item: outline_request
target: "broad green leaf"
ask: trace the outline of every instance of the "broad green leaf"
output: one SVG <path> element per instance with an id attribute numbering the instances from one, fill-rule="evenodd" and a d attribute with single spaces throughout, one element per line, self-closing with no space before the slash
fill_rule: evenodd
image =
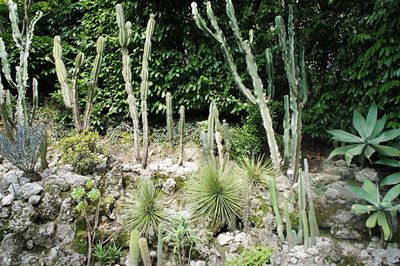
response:
<path id="1" fill-rule="evenodd" d="M 333 150 L 330 154 L 328 158 L 329 159 L 333 158 L 334 156 L 342 154 L 346 154 L 347 151 L 354 148 L 355 147 L 361 145 L 359 144 L 350 144 L 352 145 L 348 145 L 341 147 L 339 147 Z"/>
<path id="2" fill-rule="evenodd" d="M 369 159 L 375 151 L 375 150 L 371 145 L 367 145 L 364 151 L 365 156 Z"/>
<path id="3" fill-rule="evenodd" d="M 367 137 L 370 137 L 375 128 L 377 121 L 377 108 L 375 102 L 371 105 L 366 120 L 365 129 L 365 133 Z"/>
<path id="4" fill-rule="evenodd" d="M 399 156 L 400 156 L 400 150 L 396 148 L 389 146 L 373 144 L 371 144 L 375 150 L 379 152 L 379 153 L 383 155 L 392 157 Z"/>
<path id="5" fill-rule="evenodd" d="M 332 139 L 339 141 L 353 143 L 362 143 L 364 142 L 363 139 L 357 136 L 350 133 L 346 132 L 342 130 L 328 130 L 327 132 L 332 135 L 333 135 Z"/>
<path id="6" fill-rule="evenodd" d="M 374 197 L 373 196 L 368 194 L 365 190 L 359 187 L 351 186 L 350 187 L 350 188 L 353 193 L 354 194 L 360 198 L 365 200 L 375 206 L 379 205 L 378 204 L 374 199 Z"/>
<path id="7" fill-rule="evenodd" d="M 390 239 L 392 235 L 392 232 L 386 216 L 384 212 L 377 212 L 378 214 L 378 223 L 382 229 L 384 234 L 384 238 L 386 241 Z"/>
<path id="8" fill-rule="evenodd" d="M 366 131 L 365 126 L 366 128 L 366 122 L 362 115 L 356 110 L 354 110 L 353 117 L 353 124 L 357 131 L 361 137 L 361 138 L 365 139 L 367 138 Z"/>
<path id="9" fill-rule="evenodd" d="M 399 204 L 397 205 L 396 205 L 392 207 L 385 209 L 387 211 L 396 211 L 396 212 L 400 210 L 400 204 Z"/>
<path id="10" fill-rule="evenodd" d="M 374 228 L 376 226 L 378 219 L 378 212 L 376 212 L 369 216 L 369 217 L 366 222 L 366 226 L 369 228 Z"/>
<path id="11" fill-rule="evenodd" d="M 382 133 L 377 137 L 369 141 L 371 143 L 377 144 L 391 140 L 392 140 L 400 136 L 400 129 L 391 129 L 393 130 L 389 130 Z"/>
<path id="12" fill-rule="evenodd" d="M 389 159 L 385 158 L 387 159 L 381 159 L 373 163 L 378 164 L 379 164 L 395 167 L 400 167 L 400 160 L 393 159 Z"/>
<path id="13" fill-rule="evenodd" d="M 390 189 L 385 195 L 382 201 L 383 202 L 391 202 L 395 199 L 400 195 L 400 184 L 398 184 Z"/>
<path id="14" fill-rule="evenodd" d="M 375 206 L 379 204 L 380 200 L 379 195 L 379 187 L 370 180 L 366 178 L 363 180 L 363 184 L 362 188 L 371 198 L 375 204 L 374 204 Z"/>
<path id="15" fill-rule="evenodd" d="M 372 133 L 371 134 L 371 138 L 374 138 L 378 136 L 383 130 L 385 126 L 387 119 L 386 115 L 385 114 L 382 118 L 377 121 L 374 129 Z"/>
<path id="16" fill-rule="evenodd" d="M 376 209 L 374 206 L 370 205 L 368 205 L 354 204 L 353 206 L 352 204 L 351 211 L 354 213 L 358 215 L 364 214 L 368 213 L 368 214 L 372 211 Z"/>
<path id="17" fill-rule="evenodd" d="M 366 144 L 361 144 L 347 151 L 345 155 L 345 158 L 348 165 L 350 164 L 353 157 L 359 155 L 363 153 L 364 149 L 366 146 Z"/>
<path id="18" fill-rule="evenodd" d="M 398 173 L 394 173 L 384 178 L 380 184 L 381 186 L 388 185 L 392 185 L 399 184 L 400 182 L 400 172 L 396 172 Z"/>

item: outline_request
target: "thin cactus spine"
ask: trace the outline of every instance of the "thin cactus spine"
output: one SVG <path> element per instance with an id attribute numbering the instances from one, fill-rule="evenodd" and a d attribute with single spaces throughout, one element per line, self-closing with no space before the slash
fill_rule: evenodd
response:
<path id="1" fill-rule="evenodd" d="M 167 92 L 166 95 L 166 116 L 167 132 L 167 136 L 169 148 L 170 153 L 172 153 L 173 149 L 173 123 L 172 104 L 172 97 L 170 92 Z"/>
<path id="2" fill-rule="evenodd" d="M 149 84 L 148 80 L 149 74 L 148 61 L 150 56 L 151 50 L 151 39 L 154 31 L 154 27 L 155 23 L 154 16 L 155 15 L 151 14 L 147 25 L 146 32 L 146 38 L 145 42 L 143 55 L 141 77 L 142 81 L 141 86 L 141 100 L 142 122 L 143 129 L 142 158 L 142 168 L 146 168 L 147 164 L 148 152 L 148 147 L 149 143 L 148 138 L 148 132 L 147 101 L 148 92 L 149 88 Z"/>
<path id="3" fill-rule="evenodd" d="M 180 145 L 179 161 L 178 162 L 179 165 L 183 165 L 184 149 L 184 134 L 185 116 L 185 110 L 184 106 L 181 106 L 179 112 L 180 116 L 179 125 Z"/>
<path id="4" fill-rule="evenodd" d="M 129 259 L 130 265 L 128 266 L 138 266 L 139 264 L 139 242 L 138 244 L 139 238 L 139 233 L 137 230 L 133 230 L 130 235 L 129 250 Z"/>
<path id="5" fill-rule="evenodd" d="M 151 266 L 151 261 L 148 246 L 146 238 L 140 238 L 139 241 L 139 247 L 142 260 L 144 266 Z"/>

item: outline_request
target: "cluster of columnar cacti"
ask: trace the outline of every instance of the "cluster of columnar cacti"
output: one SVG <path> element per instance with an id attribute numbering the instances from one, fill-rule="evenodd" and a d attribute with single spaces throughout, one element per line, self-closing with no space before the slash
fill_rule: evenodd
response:
<path id="1" fill-rule="evenodd" d="M 77 88 L 78 88 L 78 82 L 82 66 L 84 65 L 85 55 L 80 52 L 76 56 L 71 78 L 69 78 L 62 56 L 62 48 L 60 36 L 56 36 L 54 39 L 53 53 L 54 61 L 56 68 L 57 77 L 61 86 L 61 90 L 64 103 L 66 107 L 72 109 L 74 123 L 76 131 L 80 133 L 90 128 L 90 120 L 93 108 L 93 104 L 97 89 L 97 85 L 102 63 L 105 39 L 100 36 L 97 40 L 97 54 L 94 60 L 89 82 L 88 85 L 88 94 L 86 102 L 86 106 L 83 117 L 81 115 L 79 99 Z"/>
<path id="2" fill-rule="evenodd" d="M 285 115 L 283 124 L 284 126 L 284 162 L 286 166 L 292 172 L 289 176 L 294 180 L 290 180 L 294 182 L 298 179 L 301 161 L 302 119 L 302 109 L 307 100 L 308 91 L 305 68 L 304 55 L 304 50 L 301 49 L 299 59 L 295 52 L 295 36 L 293 18 L 293 7 L 289 5 L 288 32 L 286 31 L 283 19 L 281 16 L 276 17 L 275 22 L 279 37 L 279 42 L 285 67 L 286 75 L 288 80 L 290 91 L 289 96 L 285 95 L 284 99 Z M 296 62 L 300 62 L 298 67 Z"/>
<path id="3" fill-rule="evenodd" d="M 179 143 L 179 157 L 178 164 L 181 165 L 183 164 L 184 150 L 184 134 L 185 116 L 185 110 L 184 106 L 181 106 L 179 112 L 180 116 L 179 123 L 179 134 L 180 138 Z"/>
<path id="4" fill-rule="evenodd" d="M 200 138 L 202 143 L 202 150 L 203 158 L 207 159 L 215 157 L 215 147 L 217 150 L 218 160 L 221 166 L 225 165 L 225 164 L 229 158 L 230 147 L 229 132 L 229 126 L 224 119 L 222 126 L 219 119 L 219 112 L 217 107 L 214 101 L 210 104 L 209 110 L 209 114 L 207 122 L 207 134 L 203 130 L 200 134 Z"/>
<path id="5" fill-rule="evenodd" d="M 140 238 L 138 230 L 133 230 L 130 235 L 129 250 L 129 258 L 128 262 L 129 266 L 139 266 L 140 256 L 144 266 L 151 266 L 151 260 L 148 246 L 146 238 Z M 161 223 L 158 228 L 157 256 L 157 266 L 163 266 L 163 229 Z"/>
<path id="6" fill-rule="evenodd" d="M 11 22 L 12 36 L 20 55 L 19 58 L 19 64 L 15 68 L 15 77 L 13 80 L 11 67 L 5 45 L 2 38 L 0 38 L 0 57 L 2 65 L 2 71 L 7 82 L 10 88 L 15 89 L 18 93 L 16 107 L 13 106 L 10 97 L 10 92 L 4 88 L 0 74 L 0 114 L 3 122 L 4 136 L 12 143 L 14 142 L 15 132 L 18 128 L 27 127 L 31 129 L 36 119 L 36 113 L 38 105 L 38 82 L 34 77 L 32 80 L 32 107 L 28 111 L 26 95 L 29 85 L 28 64 L 29 54 L 32 42 L 33 34 L 35 25 L 42 15 L 42 12 L 38 11 L 32 20 L 24 19 L 22 29 L 20 31 L 19 19 L 17 10 L 17 6 L 12 0 L 8 0 L 9 16 Z M 47 162 L 46 158 L 47 148 L 45 130 L 41 139 L 41 169 L 47 168 Z M 25 13 L 28 14 L 29 8 L 29 2 L 25 2 Z"/>
<path id="7" fill-rule="evenodd" d="M 166 95 L 166 125 L 167 131 L 168 145 L 170 153 L 174 152 L 173 151 L 173 139 L 174 135 L 173 130 L 173 120 L 172 101 L 172 97 L 170 92 L 167 92 Z"/>
<path id="8" fill-rule="evenodd" d="M 226 0 L 226 11 L 229 18 L 229 24 L 233 32 L 240 51 L 244 54 L 246 61 L 247 69 L 253 84 L 253 92 L 245 86 L 235 64 L 231 50 L 222 31 L 219 26 L 211 6 L 210 2 L 206 2 L 207 13 L 212 29 L 208 27 L 206 22 L 203 17 L 199 14 L 196 3 L 192 2 L 192 13 L 198 27 L 219 42 L 226 61 L 237 86 L 238 86 L 240 90 L 250 102 L 259 106 L 264 128 L 265 128 L 272 161 L 276 168 L 281 167 L 281 158 L 272 124 L 272 120 L 267 103 L 266 96 L 263 90 L 263 84 L 258 72 L 258 68 L 251 50 L 249 41 L 243 39 L 236 19 L 233 5 L 231 0 Z M 273 94 L 273 85 L 270 85 L 268 90 Z M 272 56 L 269 64 L 268 65 L 272 71 Z M 272 75 L 269 81 L 273 81 Z M 269 52 L 267 55 L 271 55 Z"/>
<path id="9" fill-rule="evenodd" d="M 283 232 L 284 225 L 279 211 L 278 202 L 278 198 L 275 186 L 275 181 L 272 177 L 270 180 L 270 186 L 271 200 L 275 216 L 275 221 L 279 238 L 283 241 L 287 241 L 289 248 L 297 244 L 303 243 L 306 249 L 316 244 L 316 237 L 319 233 L 311 192 L 308 170 L 308 163 L 306 158 L 304 164 L 305 171 L 299 175 L 298 200 L 298 209 L 299 227 L 297 233 L 292 227 L 288 207 L 288 202 L 285 198 L 284 207 L 284 213 L 286 228 L 286 238 Z"/>
<path id="10" fill-rule="evenodd" d="M 134 158 L 138 163 L 141 159 L 142 166 L 144 169 L 147 165 L 149 140 L 148 139 L 148 128 L 147 101 L 149 86 L 148 77 L 149 79 L 149 73 L 148 62 L 151 51 L 151 40 L 154 30 L 155 21 L 152 13 L 147 25 L 145 41 L 142 61 L 141 78 L 141 112 L 143 136 L 142 141 L 142 153 L 140 156 L 139 145 L 140 147 L 139 132 L 139 122 L 136 99 L 132 87 L 132 83 L 131 60 L 129 54 L 128 46 L 130 42 L 132 32 L 131 29 L 131 24 L 128 20 L 126 23 L 122 6 L 119 3 L 116 7 L 117 24 L 119 29 L 119 40 L 121 48 L 123 67 L 123 77 L 125 82 L 125 86 L 128 96 L 129 109 L 133 123 L 134 137 Z"/>

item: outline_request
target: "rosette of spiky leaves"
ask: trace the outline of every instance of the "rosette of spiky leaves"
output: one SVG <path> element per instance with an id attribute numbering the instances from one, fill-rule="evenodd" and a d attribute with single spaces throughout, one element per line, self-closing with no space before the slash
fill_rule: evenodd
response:
<path id="1" fill-rule="evenodd" d="M 400 156 L 400 151 L 394 147 L 380 144 L 392 140 L 400 136 L 400 129 L 395 129 L 382 132 L 384 128 L 387 119 L 385 114 L 381 119 L 377 120 L 377 108 L 375 103 L 373 103 L 370 108 L 367 117 L 365 118 L 356 110 L 354 110 L 353 119 L 353 125 L 359 135 L 359 136 L 340 130 L 327 130 L 333 136 L 332 139 L 343 142 L 352 143 L 352 144 L 337 148 L 330 153 L 329 158 L 331 158 L 337 155 L 341 154 L 345 155 L 346 162 L 350 164 L 353 157 L 363 154 L 368 160 L 376 150 L 382 155 L 393 156 Z"/>
<path id="2" fill-rule="evenodd" d="M 269 178 L 276 176 L 277 172 L 270 160 L 264 158 L 264 156 L 252 156 L 250 157 L 246 157 L 241 160 L 239 164 L 240 168 L 244 171 L 248 182 L 252 187 L 259 186 L 265 186 L 267 183 Z"/>
<path id="3" fill-rule="evenodd" d="M 160 189 L 156 187 L 152 181 L 148 180 L 142 180 L 132 192 L 127 194 L 122 203 L 121 215 L 123 226 L 127 231 L 138 230 L 143 235 L 147 235 L 151 232 L 156 232 L 158 225 L 167 220 L 166 214 L 163 210 L 163 206 Z"/>
<path id="4" fill-rule="evenodd" d="M 375 184 L 368 179 L 364 179 L 362 188 L 353 186 L 350 187 L 352 191 L 355 195 L 368 202 L 369 204 L 365 205 L 357 204 L 352 205 L 352 210 L 355 214 L 359 215 L 364 214 L 368 214 L 369 216 L 366 222 L 366 226 L 369 228 L 373 228 L 379 225 L 384 238 L 387 242 L 392 237 L 393 231 L 389 216 L 396 217 L 399 209 L 400 211 L 400 204 L 393 206 L 393 200 L 397 198 L 400 194 L 400 184 L 393 187 L 387 192 L 383 198 L 380 196 L 379 186 Z"/>
<path id="5" fill-rule="evenodd" d="M 201 217 L 210 218 L 214 225 L 220 226 L 227 225 L 232 228 L 234 228 L 239 217 L 241 217 L 244 205 L 244 194 L 243 183 L 241 179 L 238 175 L 237 167 L 233 164 L 228 165 L 225 167 L 219 167 L 218 163 L 214 160 L 207 160 L 200 168 L 198 172 L 189 180 L 188 187 L 188 191 L 189 199 L 195 218 Z"/>
<path id="6" fill-rule="evenodd" d="M 15 139 L 10 139 L 6 134 L 0 133 L 0 153 L 10 161 L 14 165 L 26 173 L 33 173 L 36 164 L 40 153 L 40 149 L 45 137 L 46 128 L 41 125 L 36 126 L 34 125 L 30 126 L 21 124 L 16 127 L 15 135 Z"/>

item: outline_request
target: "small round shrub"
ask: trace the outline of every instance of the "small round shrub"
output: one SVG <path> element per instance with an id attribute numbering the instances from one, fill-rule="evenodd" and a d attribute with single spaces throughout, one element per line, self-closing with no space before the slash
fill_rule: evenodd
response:
<path id="1" fill-rule="evenodd" d="M 91 132 L 87 131 L 85 132 L 68 137 L 64 138 L 60 141 L 61 157 L 62 163 L 71 165 L 77 173 L 82 174 L 87 174 L 93 172 L 95 166 L 102 162 L 100 155 L 104 153 L 103 149 L 99 142 L 101 138 L 97 132 Z"/>

